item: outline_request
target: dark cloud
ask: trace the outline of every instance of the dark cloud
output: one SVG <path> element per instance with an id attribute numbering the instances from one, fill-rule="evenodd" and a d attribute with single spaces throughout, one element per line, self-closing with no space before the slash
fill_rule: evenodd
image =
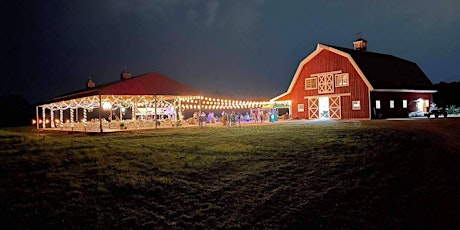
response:
<path id="1" fill-rule="evenodd" d="M 80 0 L 68 1 L 27 1 L 19 0 L 9 2 L 1 21 L 3 35 L 1 42 L 5 52 L 1 52 L 3 76 L 0 85 L 2 95 L 21 94 L 33 103 L 83 87 L 89 77 L 100 83 L 115 81 L 125 65 L 134 75 L 156 71 L 208 92 L 218 91 L 233 95 L 246 97 L 253 96 L 270 98 L 285 91 L 300 61 L 312 52 L 318 42 L 338 46 L 351 47 L 358 31 L 369 41 L 369 50 L 395 55 L 418 63 L 433 82 L 460 80 L 455 68 L 460 64 L 458 56 L 460 49 L 459 14 L 460 2 L 453 0 L 428 1 L 424 0 L 392 1 L 337 1 L 309 1 L 297 0 L 287 1 L 253 0 L 243 1 L 205 0 L 111 0 L 89 1 Z"/>

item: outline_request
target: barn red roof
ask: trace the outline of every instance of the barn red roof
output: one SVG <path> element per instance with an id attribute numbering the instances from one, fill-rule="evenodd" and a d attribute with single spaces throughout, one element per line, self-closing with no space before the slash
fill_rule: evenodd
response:
<path id="1" fill-rule="evenodd" d="M 433 91 L 434 87 L 432 83 L 416 63 L 390 55 L 371 52 L 364 50 L 357 50 L 334 46 L 318 44 L 317 49 L 301 62 L 295 74 L 287 91 L 280 95 L 271 99 L 272 101 L 289 100 L 292 91 L 300 73 L 300 71 L 303 65 L 325 49 L 343 55 L 349 55 L 350 60 L 352 60 L 362 72 L 364 76 L 362 76 L 372 90 L 412 90 Z M 359 39 L 355 41 L 366 41 L 363 39 Z"/>
<path id="2" fill-rule="evenodd" d="M 128 79 L 119 81 L 113 84 L 107 85 L 100 89 L 101 94 L 106 95 L 176 95 L 180 96 L 195 95 L 201 95 L 202 93 L 198 90 L 194 88 L 184 84 L 165 76 L 155 72 L 152 72 L 138 76 Z"/>
<path id="3" fill-rule="evenodd" d="M 67 100 L 100 94 L 103 95 L 161 95 L 184 96 L 195 96 L 202 95 L 202 92 L 192 87 L 179 82 L 156 72 L 149 73 L 133 77 L 128 79 L 124 79 L 109 83 L 100 85 L 96 85 L 96 87 L 77 91 L 64 95 L 53 98 L 45 103 Z"/>
<path id="4" fill-rule="evenodd" d="M 349 54 L 362 71 L 374 89 L 402 89 L 425 90 L 429 90 L 433 89 L 433 84 L 416 63 L 390 55 L 357 50 L 333 46 L 329 46 L 333 48 Z"/>

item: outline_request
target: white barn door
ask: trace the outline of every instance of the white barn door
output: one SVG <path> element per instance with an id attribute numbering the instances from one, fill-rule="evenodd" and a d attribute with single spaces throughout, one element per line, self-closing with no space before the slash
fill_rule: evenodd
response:
<path id="1" fill-rule="evenodd" d="M 340 96 L 332 96 L 330 97 L 329 98 L 329 117 L 332 119 L 341 119 L 341 103 Z"/>
<path id="2" fill-rule="evenodd" d="M 318 98 L 316 97 L 314 98 L 308 98 L 308 109 L 309 119 L 318 119 L 319 117 L 319 105 Z"/>

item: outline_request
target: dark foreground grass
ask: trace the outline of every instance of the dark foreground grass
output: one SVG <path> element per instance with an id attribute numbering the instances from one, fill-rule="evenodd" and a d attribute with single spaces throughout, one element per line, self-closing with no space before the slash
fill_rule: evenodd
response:
<path id="1" fill-rule="evenodd" d="M 383 121 L 298 124 L 228 128 L 178 129 L 102 134 L 84 134 L 80 133 L 0 131 L 0 223 L 4 226 L 21 229 L 52 228 L 112 228 L 187 229 L 222 228 L 292 229 L 297 228 L 401 228 L 409 227 L 442 228 L 460 226 L 460 174 L 458 146 L 451 141 L 459 139 L 439 135 L 452 128 L 459 130 L 459 121 L 446 119 L 443 128 L 428 121 L 399 122 Z M 439 131 L 429 131 L 435 125 Z"/>

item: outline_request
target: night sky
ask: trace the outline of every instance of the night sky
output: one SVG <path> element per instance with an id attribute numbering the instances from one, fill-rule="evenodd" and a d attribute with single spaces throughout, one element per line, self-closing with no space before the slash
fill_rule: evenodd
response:
<path id="1" fill-rule="evenodd" d="M 233 96 L 243 99 L 269 99 L 286 91 L 300 61 L 310 54 L 318 43 L 351 48 L 359 31 L 368 42 L 368 51 L 394 55 L 417 63 L 433 83 L 459 81 L 460 51 L 460 0 L 361 1 L 351 0 L 308 1 L 302 0 L 113 0 L 39 0 L 14 0 L 9 3 L 2 3 L 1 26 L 1 95 L 23 95 L 31 104 L 86 87 L 89 76 L 97 85 L 117 80 L 124 66 L 134 75 L 156 71 L 205 92 Z"/>

